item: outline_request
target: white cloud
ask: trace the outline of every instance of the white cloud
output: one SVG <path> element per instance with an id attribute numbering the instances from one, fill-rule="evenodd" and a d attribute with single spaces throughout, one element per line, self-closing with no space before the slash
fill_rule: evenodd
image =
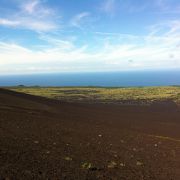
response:
<path id="1" fill-rule="evenodd" d="M 33 0 L 31 1 L 30 1 L 22 5 L 22 9 L 30 14 L 34 13 L 34 12 L 36 9 L 39 3 L 40 3 L 39 0 Z"/>
<path id="2" fill-rule="evenodd" d="M 153 36 L 150 35 L 142 37 L 135 37 L 141 41 L 143 40 L 145 44 L 141 45 L 136 43 L 122 45 L 118 44 L 109 43 L 107 47 L 106 43 L 105 45 L 97 48 L 99 49 L 95 52 L 89 52 L 87 46 L 80 47 L 76 47 L 72 42 L 66 41 L 60 39 L 56 39 L 49 37 L 44 37 L 44 39 L 54 46 L 46 48 L 42 50 L 37 51 L 33 51 L 29 49 L 16 44 L 0 43 L 0 72 L 3 73 L 27 73 L 69 71 L 91 71 L 114 70 L 124 70 L 157 69 L 180 68 L 180 50 L 178 44 L 180 42 L 180 38 L 172 36 Z M 117 42 L 119 38 L 113 37 Z"/>
<path id="3" fill-rule="evenodd" d="M 83 20 L 89 16 L 90 16 L 90 13 L 88 12 L 83 12 L 81 13 L 76 15 L 72 18 L 70 24 L 73 26 L 81 28 L 79 27 L 81 27 L 81 22 L 82 24 Z"/>
<path id="4" fill-rule="evenodd" d="M 24 3 L 20 4 L 20 8 L 22 13 L 29 15 L 33 17 L 40 18 L 48 18 L 52 16 L 56 15 L 55 10 L 46 6 L 45 5 L 42 0 L 32 0 L 30 1 L 26 1 L 26 3 Z"/>
<path id="5" fill-rule="evenodd" d="M 21 23 L 18 21 L 14 21 L 6 19 L 0 18 L 0 25 L 6 26 L 10 26 L 15 27 L 19 25 Z"/>
<path id="6" fill-rule="evenodd" d="M 77 47 L 75 40 L 70 41 L 70 40 L 52 37 L 45 34 L 40 34 L 40 39 L 47 42 L 49 46 L 39 50 L 33 50 L 17 44 L 0 42 L 0 74 L 17 73 L 54 72 L 71 71 L 99 71 L 122 70 L 157 69 L 180 68 L 180 50 L 179 46 L 180 38 L 180 21 L 170 21 L 154 25 L 153 32 L 151 32 L 145 36 L 134 36 L 126 34 L 106 33 L 97 32 L 90 35 L 97 37 L 100 42 L 100 36 L 104 36 L 101 40 L 102 42 L 96 45 L 95 51 L 90 51 L 91 46 L 88 42 L 81 47 Z M 122 45 L 122 38 L 124 43 Z"/>
<path id="7" fill-rule="evenodd" d="M 34 0 L 30 1 L 26 1 L 26 3 L 23 3 L 19 5 L 19 12 L 12 12 L 12 14 L 11 15 L 7 15 L 2 18 L 0 16 L 0 25 L 3 26 L 11 27 L 16 28 L 27 29 L 40 32 L 43 31 L 47 32 L 48 31 L 54 30 L 58 28 L 58 26 L 56 22 L 57 19 L 55 11 L 52 9 L 44 6 L 40 0 Z"/>
<path id="8" fill-rule="evenodd" d="M 18 17 L 13 20 L 11 19 L 2 19 L 1 17 L 0 21 L 0 25 L 8 27 L 18 28 L 27 29 L 35 31 L 40 32 L 44 31 L 45 32 L 49 31 L 54 30 L 57 28 L 56 24 L 52 23 L 54 22 L 49 21 L 43 22 L 42 20 L 38 19 L 34 20 L 34 19 L 30 17 L 26 17 L 20 18 L 22 17 Z"/>
<path id="9" fill-rule="evenodd" d="M 153 25 L 149 27 L 150 32 L 151 31 L 150 35 L 152 36 L 155 35 L 159 35 L 161 37 L 167 37 L 171 36 L 170 37 L 179 35 L 180 33 L 180 21 L 178 20 L 172 20 L 170 21 L 166 21 L 156 24 Z"/>
<path id="10" fill-rule="evenodd" d="M 63 50 L 70 50 L 76 47 L 74 45 L 70 40 L 65 40 L 55 37 L 50 36 L 46 34 L 41 34 L 39 38 L 40 39 L 46 42 L 52 47 L 56 48 L 57 50 L 57 48 Z"/>

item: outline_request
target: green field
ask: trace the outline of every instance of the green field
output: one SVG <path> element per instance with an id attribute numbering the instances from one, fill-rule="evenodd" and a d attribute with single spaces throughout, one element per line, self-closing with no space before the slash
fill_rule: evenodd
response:
<path id="1" fill-rule="evenodd" d="M 49 98 L 57 99 L 70 102 L 84 102 L 86 101 L 91 103 L 95 102 L 106 103 L 119 102 L 123 100 L 132 100 L 142 102 L 150 103 L 156 100 L 165 100 L 170 99 L 179 104 L 180 102 L 180 86 L 155 87 L 144 87 L 122 88 L 113 88 L 91 87 L 26 87 L 21 86 L 17 87 L 13 87 L 9 88 L 9 89 L 16 91 L 34 95 L 41 96 Z"/>

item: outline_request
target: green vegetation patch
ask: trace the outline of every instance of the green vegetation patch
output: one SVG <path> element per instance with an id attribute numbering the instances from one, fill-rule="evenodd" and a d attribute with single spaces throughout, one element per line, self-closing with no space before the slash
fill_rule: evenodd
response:
<path id="1" fill-rule="evenodd" d="M 179 104 L 180 102 L 180 87 L 178 86 L 168 86 L 166 87 L 135 87 L 121 88 L 117 88 L 89 87 L 13 87 L 9 88 L 9 89 L 16 91 L 34 95 L 39 96 L 41 96 L 49 98 L 57 99 L 70 102 L 92 102 L 109 103 L 114 102 L 131 100 L 138 101 L 142 101 L 151 102 L 157 100 L 165 100 L 170 99 Z"/>

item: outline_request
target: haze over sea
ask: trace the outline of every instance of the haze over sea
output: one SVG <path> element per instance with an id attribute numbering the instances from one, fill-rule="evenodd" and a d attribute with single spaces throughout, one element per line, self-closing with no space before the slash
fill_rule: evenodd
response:
<path id="1" fill-rule="evenodd" d="M 180 85 L 180 71 L 176 70 L 172 71 L 168 70 L 170 71 L 150 71 L 128 72 L 111 72 L 83 73 L 67 73 L 45 74 L 23 75 L 1 75 L 0 78 L 0 86 L 16 86 L 20 85 L 31 86 L 96 86 L 115 87 L 119 87 L 124 86 L 122 87 L 135 86 L 161 86 L 176 85 Z"/>

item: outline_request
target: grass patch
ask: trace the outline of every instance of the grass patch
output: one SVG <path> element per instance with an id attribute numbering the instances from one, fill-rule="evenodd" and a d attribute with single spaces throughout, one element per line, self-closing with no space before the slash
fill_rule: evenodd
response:
<path id="1" fill-rule="evenodd" d="M 85 101 L 94 102 L 111 102 L 125 100 L 140 100 L 138 101 L 144 100 L 150 102 L 157 100 L 159 100 L 170 99 L 179 104 L 180 102 L 180 86 L 168 86 L 166 87 L 140 87 L 116 88 L 88 87 L 13 87 L 9 88 L 9 89 L 16 91 L 34 95 L 41 96 L 49 98 L 58 99 L 65 101 L 72 102 L 81 102 Z"/>

